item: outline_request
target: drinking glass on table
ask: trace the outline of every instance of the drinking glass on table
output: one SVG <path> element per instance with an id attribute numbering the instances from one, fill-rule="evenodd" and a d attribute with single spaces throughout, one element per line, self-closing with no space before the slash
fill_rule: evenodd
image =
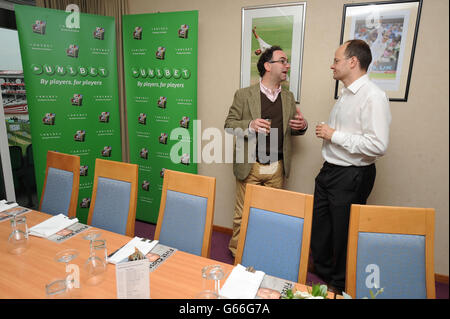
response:
<path id="1" fill-rule="evenodd" d="M 26 216 L 18 217 L 14 214 L 10 220 L 12 231 L 9 236 L 7 246 L 8 252 L 16 255 L 21 254 L 27 249 L 29 245 L 28 236 L 28 228 L 26 222 Z"/>
<path id="2" fill-rule="evenodd" d="M 90 252 L 89 257 L 85 263 L 83 268 L 85 280 L 86 284 L 92 286 L 100 284 L 103 281 L 107 266 L 107 257 L 106 240 L 92 240 L 90 246 Z"/>
<path id="3" fill-rule="evenodd" d="M 74 278 L 71 272 L 70 271 L 69 262 L 70 262 L 78 256 L 79 252 L 75 249 L 68 249 L 58 252 L 55 256 L 55 261 L 60 262 L 65 264 L 65 273 L 70 273 L 65 276 L 65 280 L 67 293 L 69 296 L 74 288 L 79 288 L 79 283 L 78 278 Z M 59 284 L 54 284 L 57 285 Z"/>
<path id="4" fill-rule="evenodd" d="M 220 265 L 210 265 L 202 268 L 202 293 L 212 295 L 211 292 L 219 296 L 220 294 L 220 280 L 224 279 L 225 274 L 224 271 Z"/>
<path id="5" fill-rule="evenodd" d="M 84 233 L 83 238 L 90 241 L 90 245 L 92 245 L 92 241 L 93 241 L 100 237 L 101 235 L 101 234 L 100 230 L 94 229 L 89 229 Z"/>

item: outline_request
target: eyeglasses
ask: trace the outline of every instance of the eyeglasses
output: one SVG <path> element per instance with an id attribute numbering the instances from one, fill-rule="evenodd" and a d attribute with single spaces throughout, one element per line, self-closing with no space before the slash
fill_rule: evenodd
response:
<path id="1" fill-rule="evenodd" d="M 276 63 L 278 62 L 284 65 L 289 64 L 289 60 L 287 59 L 281 59 L 274 61 L 272 60 L 267 62 L 272 63 Z"/>

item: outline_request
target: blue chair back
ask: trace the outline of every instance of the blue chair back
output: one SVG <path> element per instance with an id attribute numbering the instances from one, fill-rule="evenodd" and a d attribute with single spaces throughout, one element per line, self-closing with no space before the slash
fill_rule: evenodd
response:
<path id="1" fill-rule="evenodd" d="M 241 263 L 244 266 L 252 266 L 259 270 L 263 271 L 269 275 L 289 280 L 294 282 L 298 281 L 302 243 L 304 219 L 299 217 L 292 216 L 255 208 L 251 207 L 247 230 L 246 240 Z"/>
<path id="2" fill-rule="evenodd" d="M 73 172 L 71 172 L 56 168 L 50 166 L 48 169 L 47 179 L 44 192 L 41 206 L 40 211 L 53 215 L 63 214 L 68 216 L 72 192 L 72 188 L 74 176 Z"/>
<path id="3" fill-rule="evenodd" d="M 174 171 L 166 169 L 164 173 L 164 178 L 160 209 L 155 234 L 155 239 L 159 240 L 162 244 L 193 254 L 205 257 L 209 257 L 214 212 L 215 190 L 216 179 L 212 177 Z"/>
<path id="4" fill-rule="evenodd" d="M 247 184 L 246 189 L 240 232 L 235 262 L 247 267 L 251 266 L 266 273 L 266 274 L 295 282 L 306 283 L 312 220 L 313 196 L 285 190 L 255 185 Z"/>
<path id="5" fill-rule="evenodd" d="M 183 251 L 200 256 L 202 248 L 205 228 L 207 209 L 207 198 L 169 190 L 168 189 L 163 221 L 159 240 L 161 244 L 176 248 Z"/>
<path id="6" fill-rule="evenodd" d="M 138 165 L 102 159 L 97 158 L 96 161 L 92 199 L 89 211 L 88 220 L 88 224 L 103 229 L 113 232 L 129 236 L 134 236 L 135 220 L 137 197 L 138 169 Z"/>
<path id="7" fill-rule="evenodd" d="M 46 175 L 41 195 L 39 210 L 52 215 L 63 214 L 71 218 L 76 217 L 77 204 L 79 188 L 80 173 L 80 157 L 78 156 L 51 151 L 47 151 Z"/>
<path id="8" fill-rule="evenodd" d="M 131 183 L 98 176 L 97 193 L 92 220 L 92 226 L 100 228 L 124 235 L 126 234 L 126 229 L 128 217 L 131 191 Z"/>
<path id="9" fill-rule="evenodd" d="M 364 205 L 357 205 L 353 204 L 351 209 L 347 258 L 346 292 L 354 298 L 368 298 L 379 289 L 383 287 L 383 292 L 377 295 L 376 299 L 414 299 L 435 298 L 434 267 L 434 209 Z"/>

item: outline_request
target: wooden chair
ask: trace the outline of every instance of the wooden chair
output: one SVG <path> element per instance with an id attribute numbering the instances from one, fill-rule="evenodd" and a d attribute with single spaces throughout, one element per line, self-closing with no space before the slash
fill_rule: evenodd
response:
<path id="1" fill-rule="evenodd" d="M 134 237 L 137 196 L 138 172 L 138 165 L 96 158 L 94 182 L 90 207 L 88 217 L 88 225 L 92 225 L 96 227 L 132 237 Z"/>
<path id="2" fill-rule="evenodd" d="M 212 227 L 214 215 L 215 194 L 216 178 L 181 172 L 165 169 L 159 214 L 155 232 L 155 239 L 160 241 L 161 244 L 170 246 L 186 252 L 205 257 L 209 257 L 212 232 Z"/>
<path id="3" fill-rule="evenodd" d="M 255 185 L 247 184 L 245 195 L 240 232 L 235 260 L 235 264 L 241 264 L 245 266 L 253 266 L 256 270 L 261 270 L 270 275 L 305 284 L 306 280 L 310 245 L 313 204 L 313 196 L 285 190 Z"/>
<path id="4" fill-rule="evenodd" d="M 51 151 L 47 151 L 47 160 L 45 178 L 40 201 L 39 210 L 49 214 L 56 215 L 61 213 L 71 218 L 76 217 L 77 203 L 79 190 L 80 168 L 80 157 L 78 156 Z"/>
<path id="5" fill-rule="evenodd" d="M 346 276 L 346 293 L 355 298 L 370 297 L 369 289 L 375 293 L 374 284 L 385 290 L 376 298 L 435 298 L 434 261 L 434 233 L 435 213 L 434 209 L 361 205 L 352 204 L 348 238 Z"/>

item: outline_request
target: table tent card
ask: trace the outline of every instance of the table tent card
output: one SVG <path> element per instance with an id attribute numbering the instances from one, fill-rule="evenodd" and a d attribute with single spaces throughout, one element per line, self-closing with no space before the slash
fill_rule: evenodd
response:
<path id="1" fill-rule="evenodd" d="M 133 261 L 116 264 L 116 276 L 117 298 L 120 299 L 150 299 L 150 294 L 149 267 L 149 262 L 146 258 L 141 260 Z"/>

